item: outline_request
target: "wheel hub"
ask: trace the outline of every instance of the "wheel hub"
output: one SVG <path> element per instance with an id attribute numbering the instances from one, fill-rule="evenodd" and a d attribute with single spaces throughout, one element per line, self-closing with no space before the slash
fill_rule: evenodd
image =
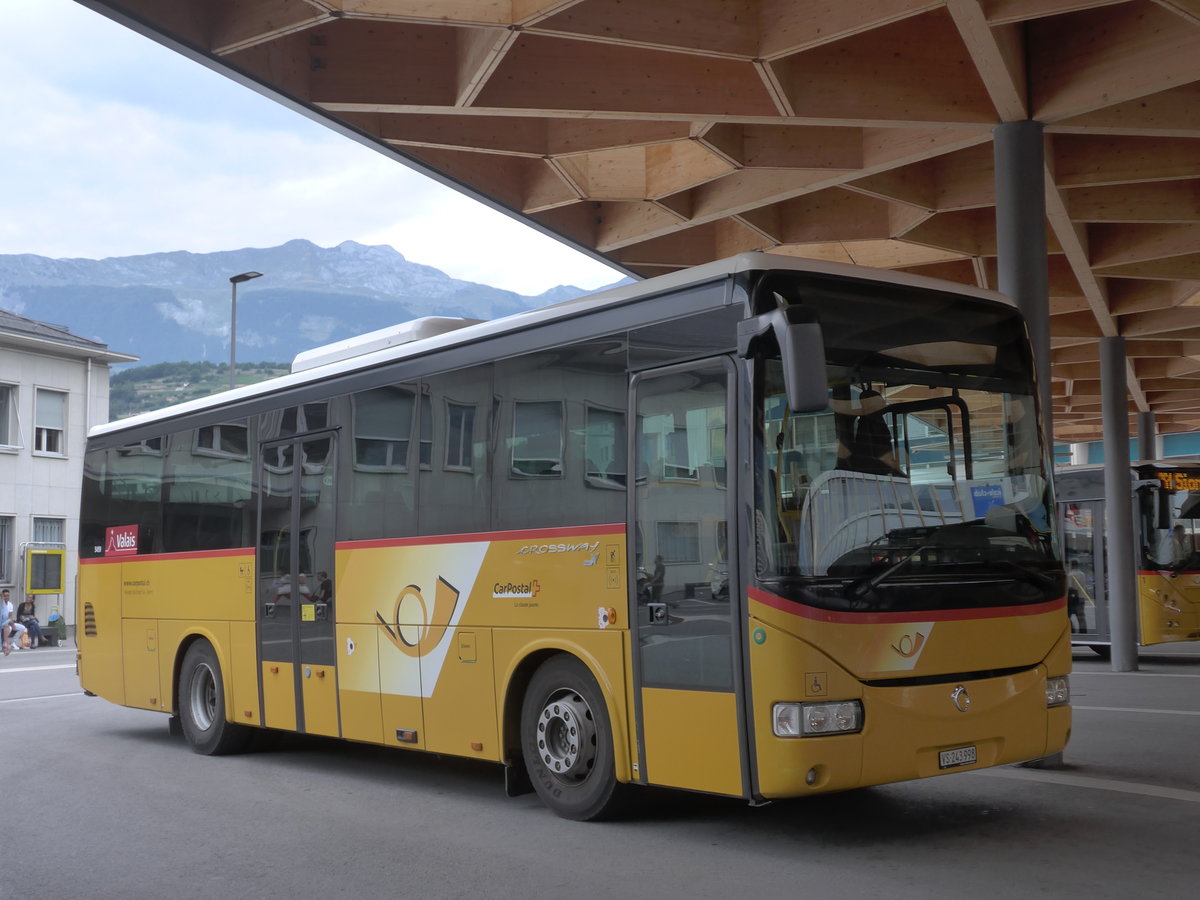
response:
<path id="1" fill-rule="evenodd" d="M 538 718 L 537 737 L 539 756 L 549 771 L 563 781 L 576 782 L 587 777 L 595 763 L 596 749 L 596 732 L 592 713 L 584 699 L 574 691 L 562 690 L 551 694 Z"/>
<path id="2" fill-rule="evenodd" d="M 217 706 L 216 683 L 212 671 L 205 665 L 200 665 L 196 670 L 191 681 L 190 690 L 190 705 L 193 720 L 201 730 L 206 730 L 211 727 L 215 719 Z"/>

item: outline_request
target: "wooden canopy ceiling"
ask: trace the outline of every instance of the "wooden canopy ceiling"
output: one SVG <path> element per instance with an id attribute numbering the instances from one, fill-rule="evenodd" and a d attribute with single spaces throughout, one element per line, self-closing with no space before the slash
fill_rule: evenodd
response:
<path id="1" fill-rule="evenodd" d="M 1131 411 L 1153 411 L 1161 433 L 1200 430 L 1200 0 L 349 0 L 79 0 L 111 16 L 283 96 L 571 242 L 640 275 L 652 275 L 754 249 L 916 272 L 990 288 L 996 284 L 992 127 L 1030 117 L 1045 124 L 1054 419 L 1059 442 L 1100 437 L 1099 337 L 1121 335 L 1128 340 Z"/>

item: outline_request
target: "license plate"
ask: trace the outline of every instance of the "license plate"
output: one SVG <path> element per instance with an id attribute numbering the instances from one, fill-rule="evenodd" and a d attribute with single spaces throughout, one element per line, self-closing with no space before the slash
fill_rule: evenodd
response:
<path id="1" fill-rule="evenodd" d="M 975 746 L 968 746 L 939 752 L 939 768 L 944 769 L 974 764 L 977 760 L 977 751 Z"/>

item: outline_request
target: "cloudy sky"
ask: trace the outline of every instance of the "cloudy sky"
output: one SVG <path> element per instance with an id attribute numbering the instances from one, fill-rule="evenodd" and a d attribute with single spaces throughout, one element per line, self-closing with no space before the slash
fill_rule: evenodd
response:
<path id="1" fill-rule="evenodd" d="M 6 86 L 0 125 L 0 254 L 29 253 L 58 258 L 98 258 L 177 250 L 200 252 L 275 246 L 299 237 L 327 247 L 347 240 L 390 245 L 412 261 L 432 265 L 456 277 L 534 295 L 562 283 L 591 289 L 617 280 L 621 274 L 301 116 L 82 7 L 71 0 L 0 0 L 6 47 L 0 55 L 0 83 Z"/>

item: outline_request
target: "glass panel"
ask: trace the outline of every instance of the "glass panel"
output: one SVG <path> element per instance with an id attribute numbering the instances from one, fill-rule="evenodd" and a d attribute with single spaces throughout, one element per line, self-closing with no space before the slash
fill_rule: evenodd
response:
<path id="1" fill-rule="evenodd" d="M 343 450 L 340 502 L 346 506 L 345 514 L 339 517 L 340 540 L 356 540 L 408 536 L 417 533 L 415 470 L 410 471 L 407 462 L 411 413 L 417 386 L 406 384 L 359 393 L 333 402 L 340 422 L 349 410 L 353 418 L 355 431 L 352 448 Z M 389 429 L 372 437 L 372 428 Z M 393 414 L 389 420 L 387 412 L 390 408 Z"/>
<path id="2" fill-rule="evenodd" d="M 419 479 L 420 533 L 427 535 L 487 531 L 491 520 L 491 480 L 488 462 L 489 442 L 488 412 L 493 406 L 493 366 L 485 365 L 434 377 L 422 385 L 423 396 L 428 400 L 427 431 L 445 445 L 429 448 L 430 459 L 438 459 L 439 463 L 421 471 Z"/>
<path id="3" fill-rule="evenodd" d="M 10 385 L 0 384 L 0 445 L 11 446 L 16 444 L 14 421 L 15 417 L 15 388 Z"/>
<path id="4" fill-rule="evenodd" d="M 355 464 L 363 468 L 405 470 L 408 464 L 408 450 L 413 424 L 414 395 L 411 389 L 395 385 L 361 392 L 353 396 L 355 450 Z"/>
<path id="5" fill-rule="evenodd" d="M 14 521 L 13 517 L 0 516 L 0 582 L 13 583 L 13 545 Z"/>
<path id="6" fill-rule="evenodd" d="M 1105 588 L 1103 548 L 1103 502 L 1093 501 L 1072 501 L 1060 504 L 1066 570 L 1066 589 L 1068 605 L 1068 616 L 1073 634 L 1086 635 L 1105 640 L 1109 638 Z"/>
<path id="7" fill-rule="evenodd" d="M 335 656 L 334 635 L 334 546 L 336 503 L 334 479 L 325 477 L 323 470 L 303 475 L 300 480 L 299 517 L 301 544 L 299 549 L 297 581 L 301 597 L 300 642 L 299 658 L 301 662 L 332 664 Z M 305 440 L 300 448 L 304 459 L 320 458 L 333 467 L 334 440 L 331 435 Z"/>
<path id="8" fill-rule="evenodd" d="M 627 479 L 627 458 L 625 416 L 624 412 L 588 406 L 586 412 L 587 417 L 585 445 L 586 467 L 586 477 L 596 486 L 624 487 Z"/>
<path id="9" fill-rule="evenodd" d="M 561 477 L 563 473 L 562 466 L 563 435 L 563 411 L 561 402 L 543 402 L 515 401 L 514 406 L 514 422 L 512 452 L 512 475 L 531 477 Z"/>
<path id="10" fill-rule="evenodd" d="M 39 389 L 36 394 L 35 425 L 40 428 L 61 430 L 65 428 L 66 404 L 66 394 L 59 392 Z"/>
<path id="11" fill-rule="evenodd" d="M 64 521 L 60 519 L 34 517 L 33 522 L 33 542 L 38 543 L 62 543 L 64 539 Z"/>
<path id="12" fill-rule="evenodd" d="M 262 449 L 260 475 L 259 532 L 257 565 L 259 634 L 263 660 L 286 661 L 294 659 L 293 649 L 292 619 L 300 614 L 298 608 L 304 596 L 298 581 L 299 566 L 293 561 L 299 556 L 298 548 L 293 547 L 293 494 L 296 476 L 292 466 L 281 471 L 276 464 L 280 456 L 279 447 L 267 445 Z"/>
<path id="13" fill-rule="evenodd" d="M 765 359 L 759 375 L 755 473 L 757 573 L 772 591 L 822 607 L 864 611 L 1037 603 L 1062 595 L 1055 556 L 1054 529 L 1034 403 L 1029 382 L 994 377 L 973 358 L 971 378 L 954 373 L 874 368 L 870 379 L 859 370 L 829 365 L 830 410 L 796 416 L 787 411 L 780 360 Z M 980 586 L 968 593 L 931 586 L 930 578 L 942 574 L 951 579 L 978 575 Z"/>
<path id="14" fill-rule="evenodd" d="M 687 371 L 642 380 L 637 390 L 637 468 L 647 476 L 638 480 L 635 497 L 637 546 L 639 646 L 643 681 L 646 685 L 728 690 L 732 685 L 732 622 L 725 556 L 725 542 L 728 493 L 725 489 L 727 381 L 725 365 L 715 363 Z"/>

